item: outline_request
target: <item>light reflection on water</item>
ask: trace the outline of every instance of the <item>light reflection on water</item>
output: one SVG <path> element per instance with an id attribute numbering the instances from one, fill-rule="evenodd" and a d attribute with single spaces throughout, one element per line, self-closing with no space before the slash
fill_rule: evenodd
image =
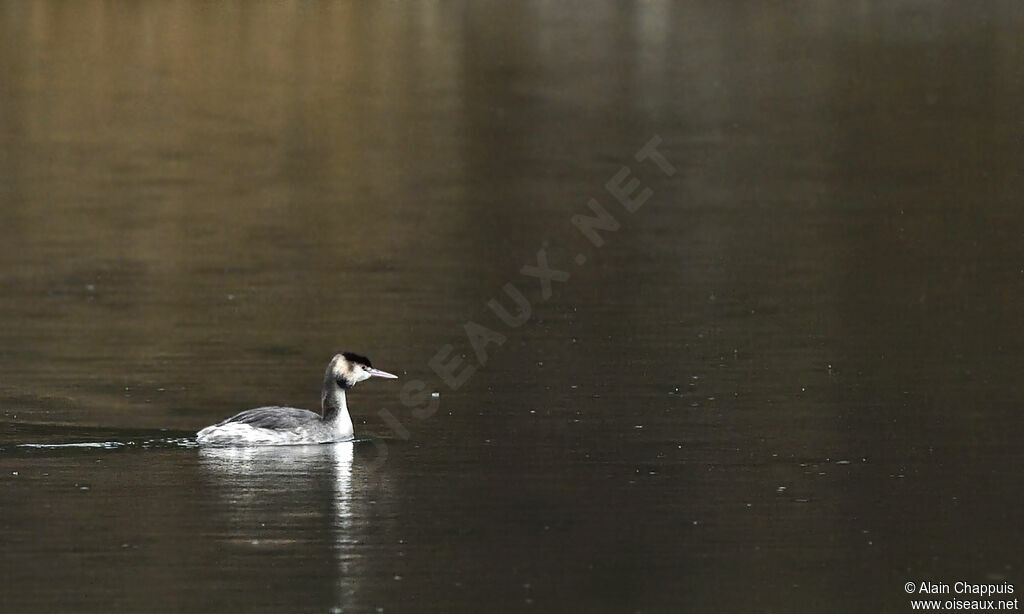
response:
<path id="1" fill-rule="evenodd" d="M 353 461 L 356 442 L 344 442 L 324 445 L 245 447 L 200 447 L 199 466 L 223 503 L 222 510 L 232 525 L 241 529 L 236 539 L 255 548 L 301 546 L 309 531 L 284 531 L 263 537 L 254 527 L 289 527 L 295 514 L 321 519 L 326 524 L 322 532 L 328 536 L 334 556 L 333 583 L 336 589 L 335 607 L 340 608 L 353 602 L 362 573 L 358 567 L 360 558 L 352 552 L 353 545 L 358 543 L 357 518 L 370 514 L 368 499 L 374 491 L 365 480 L 358 486 L 353 487 Z"/>

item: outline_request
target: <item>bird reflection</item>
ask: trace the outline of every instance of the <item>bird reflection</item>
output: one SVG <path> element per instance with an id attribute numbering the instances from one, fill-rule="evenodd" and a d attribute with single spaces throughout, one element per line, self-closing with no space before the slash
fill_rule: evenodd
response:
<path id="1" fill-rule="evenodd" d="M 362 471 L 357 485 L 353 485 L 353 462 L 358 441 L 331 444 L 300 446 L 203 447 L 198 450 L 200 465 L 216 488 L 222 515 L 230 521 L 218 538 L 245 551 L 272 551 L 275 557 L 290 557 L 289 567 L 299 574 L 305 566 L 315 565 L 322 578 L 325 567 L 331 569 L 333 589 L 321 584 L 316 588 L 338 608 L 353 602 L 364 561 L 353 553 L 353 545 L 358 543 L 369 515 L 367 507 L 375 502 L 378 474 L 372 480 Z M 327 567 L 320 563 L 332 561 Z"/>
<path id="2" fill-rule="evenodd" d="M 202 447 L 199 451 L 201 466 L 210 470 L 219 483 L 239 489 L 237 494 L 248 495 L 263 495 L 285 491 L 294 495 L 296 484 L 281 479 L 286 478 L 305 480 L 328 477 L 334 484 L 333 490 L 337 493 L 346 490 L 350 487 L 355 443 L 350 441 L 341 443 L 319 445 Z M 330 475 L 323 475 L 324 471 L 331 471 Z"/>

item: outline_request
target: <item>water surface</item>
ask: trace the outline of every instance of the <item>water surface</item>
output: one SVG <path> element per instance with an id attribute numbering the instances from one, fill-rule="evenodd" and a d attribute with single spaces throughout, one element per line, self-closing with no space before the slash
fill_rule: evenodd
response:
<path id="1" fill-rule="evenodd" d="M 1016 3 L 812 3 L 788 7 L 697 2 L 326 4 L 32 2 L 0 6 L 0 576 L 3 611 L 602 612 L 906 612 L 908 581 L 1024 583 L 1019 505 L 1024 357 L 1024 263 L 1021 191 L 1024 14 Z M 360 443 L 235 451 L 197 449 L 189 434 L 244 408 L 276 403 L 315 408 L 322 371 L 335 351 L 361 352 L 402 380 L 363 383 L 349 396 Z M 593 198 L 619 226 L 596 246 L 572 223 Z M 510 327 L 485 305 L 494 298 L 515 314 L 508 282 L 530 303 L 528 323 Z M 632 214 L 606 188 L 635 180 L 650 198 Z M 456 389 L 430 364 L 454 359 L 475 370 Z M 636 154 L 653 139 L 674 173 Z M 399 392 L 415 380 L 423 383 L 412 409 Z"/>

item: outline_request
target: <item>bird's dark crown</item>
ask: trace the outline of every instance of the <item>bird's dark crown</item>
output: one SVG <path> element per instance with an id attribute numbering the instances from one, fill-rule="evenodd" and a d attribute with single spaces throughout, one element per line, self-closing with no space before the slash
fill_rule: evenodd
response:
<path id="1" fill-rule="evenodd" d="M 353 363 L 357 363 L 363 365 L 367 367 L 372 367 L 372 364 L 369 358 L 350 352 L 341 352 L 342 356 L 348 361 Z"/>

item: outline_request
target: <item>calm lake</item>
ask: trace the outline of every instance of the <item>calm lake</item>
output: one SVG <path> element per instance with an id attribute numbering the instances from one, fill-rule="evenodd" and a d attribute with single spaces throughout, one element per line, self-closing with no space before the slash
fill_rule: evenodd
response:
<path id="1" fill-rule="evenodd" d="M 920 582 L 984 584 L 1024 589 L 1024 526 L 1020 525 L 1024 414 L 1024 5 L 1016 2 L 545 2 L 8 2 L 0 4 L 0 612 L 909 612 Z M 348 395 L 358 441 L 333 445 L 223 449 L 196 447 L 194 431 L 249 407 L 278 404 L 318 409 L 323 368 L 341 349 L 358 352 L 401 379 L 367 381 Z"/>

